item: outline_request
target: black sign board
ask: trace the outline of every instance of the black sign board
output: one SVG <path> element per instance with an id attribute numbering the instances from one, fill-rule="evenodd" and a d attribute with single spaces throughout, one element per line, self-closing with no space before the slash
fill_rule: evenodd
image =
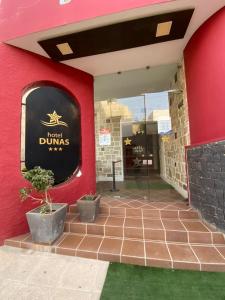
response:
<path id="1" fill-rule="evenodd" d="M 40 86 L 29 93 L 26 99 L 26 116 L 25 151 L 25 165 L 28 170 L 36 166 L 40 166 L 43 168 L 52 170 L 54 172 L 56 184 L 66 181 L 69 177 L 77 171 L 81 161 L 81 143 L 80 120 L 80 113 L 79 108 L 74 99 L 68 92 L 60 88 L 52 86 Z"/>

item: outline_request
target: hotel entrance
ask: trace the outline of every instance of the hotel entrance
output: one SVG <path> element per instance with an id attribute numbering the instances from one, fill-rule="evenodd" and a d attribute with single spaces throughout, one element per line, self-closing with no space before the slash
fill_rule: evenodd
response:
<path id="1" fill-rule="evenodd" d="M 168 106 L 168 93 L 157 93 L 155 94 L 146 94 L 136 97 L 109 100 L 96 102 L 95 112 L 96 122 L 96 156 L 97 178 L 97 188 L 100 193 L 110 197 L 121 198 L 128 198 L 143 199 L 151 201 L 176 201 L 181 198 L 170 185 L 161 179 L 160 174 L 160 137 L 171 130 L 171 124 Z M 113 184 L 113 177 L 115 180 L 115 187 Z"/>

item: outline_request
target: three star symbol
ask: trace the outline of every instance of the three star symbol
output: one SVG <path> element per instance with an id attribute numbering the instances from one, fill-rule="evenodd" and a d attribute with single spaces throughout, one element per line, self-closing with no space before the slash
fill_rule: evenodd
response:
<path id="1" fill-rule="evenodd" d="M 131 145 L 132 140 L 127 137 L 124 141 L 125 145 Z"/>
<path id="2" fill-rule="evenodd" d="M 60 147 L 59 148 L 55 147 L 54 147 L 49 147 L 48 150 L 51 151 L 61 151 L 64 149 Z"/>

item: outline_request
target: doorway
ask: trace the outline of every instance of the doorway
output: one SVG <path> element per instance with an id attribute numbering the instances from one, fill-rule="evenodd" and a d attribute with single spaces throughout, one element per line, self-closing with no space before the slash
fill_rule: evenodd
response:
<path id="1" fill-rule="evenodd" d="M 171 129 L 171 123 L 169 115 L 168 93 L 158 93 L 156 94 L 146 94 L 136 97 L 109 100 L 97 102 L 95 107 L 96 123 L 96 154 L 97 176 L 97 188 L 100 193 L 106 196 L 127 199 L 133 198 L 138 199 L 145 199 L 151 201 L 177 201 L 179 196 L 172 187 L 161 179 L 160 174 L 160 159 L 159 155 L 160 143 L 160 134 L 167 132 Z M 118 191 L 111 192 L 113 175 L 112 172 L 112 161 L 116 162 L 115 169 L 116 188 Z"/>

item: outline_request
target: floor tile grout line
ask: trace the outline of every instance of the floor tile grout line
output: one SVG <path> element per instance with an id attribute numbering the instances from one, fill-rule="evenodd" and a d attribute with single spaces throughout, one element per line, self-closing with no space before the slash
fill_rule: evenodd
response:
<path id="1" fill-rule="evenodd" d="M 104 227 L 104 238 L 106 235 L 106 225 L 108 221 L 109 217 L 110 216 L 108 216 L 105 222 Z"/>
<path id="2" fill-rule="evenodd" d="M 174 262 L 182 263 L 193 264 L 198 264 L 198 262 L 190 261 L 178 260 L 174 260 Z M 203 264 L 206 265 L 220 265 L 225 266 L 225 261 L 224 263 L 212 262 L 207 262 Z M 152 259 L 160 261 L 166 261 L 170 262 L 172 260 L 156 258 L 152 257 L 149 257 L 149 259 Z M 118 254 L 113 253 L 101 252 L 101 254 L 108 255 L 118 256 Z M 126 255 L 126 257 L 137 258 L 144 258 L 144 257 L 132 255 Z M 89 253 L 93 253 L 93 251 L 91 250 L 78 250 L 80 251 Z M 70 250 L 74 250 L 73 249 L 64 247 L 60 249 Z"/>
<path id="3" fill-rule="evenodd" d="M 64 241 L 68 234 L 65 234 L 65 235 L 59 243 L 54 246 L 59 247 L 62 242 Z"/>
<path id="4" fill-rule="evenodd" d="M 145 233 L 144 223 L 143 214 L 143 209 L 141 209 L 142 217 L 142 232 L 143 236 L 144 248 L 144 254 L 145 266 L 147 266 L 147 261 L 146 248 Z"/>
<path id="5" fill-rule="evenodd" d="M 180 218 L 179 220 L 185 229 L 187 234 L 187 241 L 189 245 L 190 243 L 190 238 L 189 233 L 190 233 L 187 229 L 185 225 L 181 220 Z"/>
<path id="6" fill-rule="evenodd" d="M 124 234 L 125 236 L 124 227 L 126 218 L 126 214 L 127 212 L 125 208 L 125 215 L 123 225 L 123 237 L 121 246 L 120 255 L 120 264 L 122 261 L 122 255 L 124 240 Z"/>
<path id="7" fill-rule="evenodd" d="M 214 248 L 223 259 L 225 260 L 225 258 L 220 252 L 214 244 L 213 246 Z"/>
<path id="8" fill-rule="evenodd" d="M 202 271 L 202 265 L 200 260 L 192 247 L 192 246 L 189 242 L 189 246 L 191 249 L 198 262 L 200 266 L 200 271 Z"/>
<path id="9" fill-rule="evenodd" d="M 74 250 L 75 250 L 75 256 L 77 256 L 77 251 L 79 251 L 79 248 L 81 244 L 87 235 L 84 235 L 80 242 L 79 242 Z"/>
<path id="10" fill-rule="evenodd" d="M 69 227 L 68 225 L 69 229 L 69 232 L 71 232 L 71 223 L 73 222 L 69 222 Z"/>
<path id="11" fill-rule="evenodd" d="M 167 242 L 166 231 L 163 223 L 161 219 L 161 221 L 162 225 L 164 229 L 164 232 L 165 244 L 167 248 L 167 250 L 169 254 L 171 262 L 171 267 L 173 270 L 174 265 L 171 253 L 170 252 L 169 246 L 168 246 Z"/>
<path id="12" fill-rule="evenodd" d="M 211 244 L 214 245 L 214 243 L 213 234 L 211 230 L 210 232 L 211 240 Z"/>
<path id="13" fill-rule="evenodd" d="M 102 239 L 97 250 L 97 260 L 99 260 L 99 251 L 101 247 L 104 240 L 104 237 L 102 237 Z"/>
<path id="14" fill-rule="evenodd" d="M 65 238 L 70 235 L 74 236 L 78 236 L 83 237 L 84 235 L 84 233 L 72 233 L 64 232 L 64 236 L 62 240 L 59 243 L 59 244 L 53 246 L 57 246 L 62 243 Z M 211 247 L 209 248 L 215 247 L 211 244 L 203 243 L 198 242 L 200 243 L 189 243 L 194 246 L 205 247 Z M 187 245 L 187 243 L 183 242 L 178 242 L 168 241 L 167 244 L 185 245 Z M 165 239 L 164 241 L 160 240 L 156 240 L 146 239 L 146 241 L 149 241 L 155 243 L 165 243 Z M 143 239 L 137 238 L 129 238 L 127 237 L 123 239 L 126 240 L 137 241 L 141 241 Z M 117 236 L 105 236 L 108 238 L 113 239 L 117 239 L 121 240 L 124 238 Z M 99 238 L 100 236 L 96 234 L 89 234 L 85 236 L 89 236 Z M 224 247 L 225 247 L 224 243 L 217 246 Z M 28 245 L 32 244 L 32 242 L 27 242 Z M 42 245 L 45 246 L 50 246 L 48 245 Z"/>
<path id="15" fill-rule="evenodd" d="M 218 252 L 219 250 L 219 252 L 222 256 L 225 260 L 225 255 L 222 254 L 219 249 L 222 247 L 216 246 L 215 246 L 217 250 Z M 223 248 L 225 247 L 223 246 L 222 246 Z"/>
<path id="16" fill-rule="evenodd" d="M 208 227 L 207 229 L 207 225 L 206 227 L 205 225 L 200 218 L 200 222 L 203 226 L 204 227 L 206 228 L 207 232 L 211 232 L 211 229 L 210 231 Z"/>

